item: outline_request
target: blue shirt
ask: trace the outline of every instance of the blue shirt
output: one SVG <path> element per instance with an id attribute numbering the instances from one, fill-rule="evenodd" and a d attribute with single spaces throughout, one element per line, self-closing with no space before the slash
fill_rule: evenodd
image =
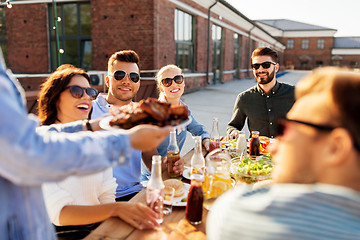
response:
<path id="1" fill-rule="evenodd" d="M 140 183 L 141 179 L 141 170 L 142 158 L 141 160 L 142 153 L 141 151 L 131 148 L 131 159 L 128 164 L 119 165 L 113 168 L 113 175 L 116 179 L 117 185 L 116 198 L 128 195 L 132 193 L 138 192 L 142 190 L 144 186 Z M 102 95 L 99 95 L 96 100 L 93 101 L 93 107 L 91 117 L 93 119 L 97 118 L 105 114 L 109 114 L 109 112 L 111 105 L 105 99 Z"/>
<path id="2" fill-rule="evenodd" d="M 46 127 L 40 132 L 35 131 L 39 124 L 35 117 L 28 116 L 25 106 L 25 102 L 19 82 L 13 78 L 10 71 L 6 72 L 2 57 L 0 57 L 0 167 L 0 239 L 20 239 L 47 240 L 56 239 L 53 226 L 50 222 L 45 207 L 41 187 L 42 182 L 59 181 L 70 175 L 78 175 L 103 170 L 118 160 L 121 154 L 128 158 L 130 154 L 128 150 L 130 146 L 128 137 L 115 132 L 91 133 L 84 132 L 76 134 L 60 133 L 56 131 L 48 132 Z M 71 124 L 56 126 L 49 126 L 56 128 L 60 131 L 75 132 L 82 130 L 81 122 L 71 123 Z"/>
<path id="3" fill-rule="evenodd" d="M 334 239 L 349 240 L 360 239 L 360 193 L 352 189 L 336 185 L 318 184 L 277 184 L 270 188 L 262 188 L 252 191 L 248 191 L 240 186 L 223 194 L 213 205 L 208 215 L 206 229 L 208 240 L 236 239 L 253 240 L 251 239 L 268 240 L 302 240 L 306 239 L 317 240 L 327 240 Z"/>
<path id="4" fill-rule="evenodd" d="M 191 113 L 192 112 L 188 109 L 189 113 L 189 116 L 192 120 L 190 124 L 186 126 L 186 130 L 190 132 L 193 136 L 201 136 L 202 139 L 209 138 L 210 138 L 209 133 L 206 131 L 204 126 L 195 120 Z M 169 136 L 158 146 L 157 150 L 160 155 L 164 157 L 167 153 L 167 149 L 170 141 L 170 136 Z M 185 142 L 186 138 L 186 131 L 180 131 L 182 132 L 177 132 L 177 134 L 176 138 L 179 149 L 181 150 Z M 181 100 L 181 104 L 185 105 L 187 107 Z"/>

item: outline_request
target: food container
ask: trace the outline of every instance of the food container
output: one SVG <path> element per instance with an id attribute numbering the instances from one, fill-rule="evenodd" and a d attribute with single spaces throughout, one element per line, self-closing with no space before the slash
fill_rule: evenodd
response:
<path id="1" fill-rule="evenodd" d="M 271 179 L 271 172 L 273 168 L 273 164 L 272 162 L 271 155 L 266 154 L 260 159 L 255 161 L 248 157 L 243 158 L 237 157 L 231 159 L 231 165 L 230 170 L 232 177 L 238 181 L 243 182 L 248 184 L 252 184 L 259 181 Z"/>

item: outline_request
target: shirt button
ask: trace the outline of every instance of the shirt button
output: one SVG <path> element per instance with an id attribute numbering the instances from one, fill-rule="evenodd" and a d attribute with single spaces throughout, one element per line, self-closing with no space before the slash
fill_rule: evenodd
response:
<path id="1" fill-rule="evenodd" d="M 272 93 L 275 94 L 275 92 Z"/>
<path id="2" fill-rule="evenodd" d="M 274 136 L 271 136 L 271 138 L 274 138 Z"/>
<path id="3" fill-rule="evenodd" d="M 271 110 L 272 109 L 268 109 L 269 113 Z"/>
<path id="4" fill-rule="evenodd" d="M 269 96 L 266 97 L 269 98 Z"/>
<path id="5" fill-rule="evenodd" d="M 271 125 L 274 123 L 270 122 L 270 126 Z"/>

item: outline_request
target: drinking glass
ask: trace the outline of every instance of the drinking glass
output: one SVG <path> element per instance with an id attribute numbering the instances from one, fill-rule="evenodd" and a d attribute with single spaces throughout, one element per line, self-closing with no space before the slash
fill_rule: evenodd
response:
<path id="1" fill-rule="evenodd" d="M 220 195 L 232 187 L 232 183 L 230 175 L 230 163 L 231 159 L 230 156 L 226 150 L 216 149 L 208 154 L 206 158 L 206 165 L 205 178 L 203 186 L 204 196 L 204 206 L 208 211 L 212 204 L 216 199 Z"/>
<path id="2" fill-rule="evenodd" d="M 172 213 L 172 208 L 173 200 L 175 191 L 176 190 L 172 187 L 165 186 L 164 191 L 164 198 L 163 213 L 164 215 L 168 215 Z"/>

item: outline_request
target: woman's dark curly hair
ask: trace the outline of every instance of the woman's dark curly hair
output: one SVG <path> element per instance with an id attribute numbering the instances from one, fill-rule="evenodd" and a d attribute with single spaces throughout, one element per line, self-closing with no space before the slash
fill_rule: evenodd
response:
<path id="1" fill-rule="evenodd" d="M 42 126 L 43 125 L 51 125 L 57 121 L 57 105 L 60 95 L 65 89 L 68 84 L 72 78 L 77 75 L 81 75 L 87 79 L 90 84 L 91 82 L 89 75 L 82 69 L 76 67 L 70 64 L 65 64 L 58 67 L 48 78 L 41 86 L 41 88 L 38 100 L 38 115 Z"/>

